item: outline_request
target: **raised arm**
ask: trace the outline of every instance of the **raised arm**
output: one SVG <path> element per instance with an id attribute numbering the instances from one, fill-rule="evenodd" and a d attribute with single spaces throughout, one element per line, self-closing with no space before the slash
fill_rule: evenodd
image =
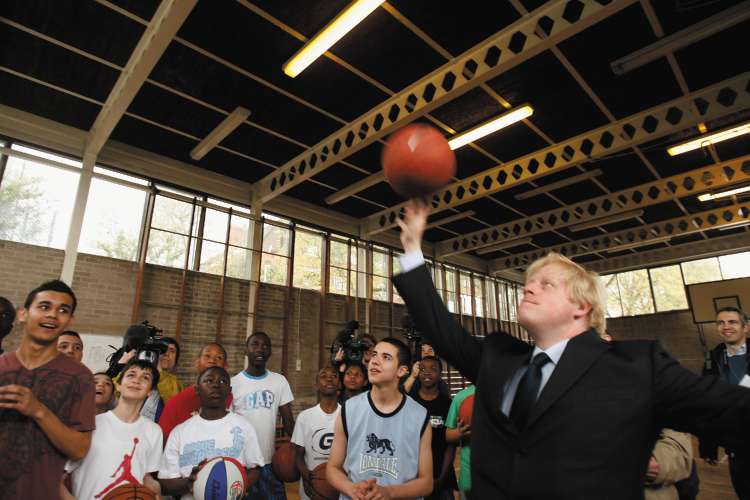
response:
<path id="1" fill-rule="evenodd" d="M 427 338 L 433 342 L 437 353 L 446 359 L 468 379 L 475 383 L 480 360 L 482 345 L 479 340 L 473 337 L 457 323 L 440 298 L 424 265 L 420 266 L 393 277 L 393 282 L 407 306 L 418 329 Z M 427 206 L 413 200 L 406 208 L 404 220 L 397 219 L 401 229 L 401 239 L 407 258 L 421 257 L 421 243 L 429 211 Z"/>

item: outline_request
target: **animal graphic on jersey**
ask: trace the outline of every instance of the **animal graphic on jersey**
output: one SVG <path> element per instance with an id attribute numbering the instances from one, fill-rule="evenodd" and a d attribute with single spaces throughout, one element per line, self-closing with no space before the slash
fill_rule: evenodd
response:
<path id="1" fill-rule="evenodd" d="M 373 432 L 367 436 L 367 441 L 369 448 L 365 453 L 370 453 L 378 449 L 380 454 L 384 453 L 387 449 L 390 453 L 392 457 L 395 451 L 395 447 L 389 439 L 379 439 Z"/>
<path id="2" fill-rule="evenodd" d="M 132 484 L 140 485 L 141 483 L 131 473 L 132 461 L 139 439 L 135 436 L 133 439 L 133 447 L 130 454 L 125 454 L 120 465 L 110 477 L 114 478 L 117 473 L 121 470 L 123 471 L 121 475 L 106 487 L 102 491 L 95 495 L 95 498 L 100 498 L 119 484 L 126 481 Z"/>

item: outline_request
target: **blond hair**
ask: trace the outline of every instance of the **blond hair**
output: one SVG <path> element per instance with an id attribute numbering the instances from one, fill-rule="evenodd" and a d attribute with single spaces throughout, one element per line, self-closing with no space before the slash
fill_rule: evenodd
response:
<path id="1" fill-rule="evenodd" d="M 563 279 L 569 293 L 569 298 L 576 303 L 582 305 L 590 305 L 591 309 L 588 314 L 588 326 L 594 328 L 599 335 L 605 334 L 606 325 L 605 311 L 606 297 L 606 291 L 597 273 L 588 271 L 568 258 L 558 253 L 551 252 L 545 256 L 533 262 L 526 271 L 527 280 L 542 268 L 551 264 L 557 264 L 563 271 Z"/>

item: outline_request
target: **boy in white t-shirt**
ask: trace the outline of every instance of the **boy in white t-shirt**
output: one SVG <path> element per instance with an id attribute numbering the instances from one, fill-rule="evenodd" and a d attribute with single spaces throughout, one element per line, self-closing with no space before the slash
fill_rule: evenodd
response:
<path id="1" fill-rule="evenodd" d="M 127 364 L 119 381 L 120 397 L 114 409 L 96 416 L 96 428 L 93 432 L 91 446 L 85 459 L 65 464 L 66 476 L 70 475 L 71 494 L 65 485 L 61 487 L 60 495 L 64 499 L 95 499 L 103 497 L 114 488 L 123 484 L 142 484 L 158 495 L 160 491 L 159 483 L 151 476 L 159 469 L 162 446 L 162 432 L 157 424 L 140 415 L 140 409 L 152 388 L 158 384 L 159 373 L 155 366 L 144 360 L 131 360 Z"/>
<path id="2" fill-rule="evenodd" d="M 300 486 L 300 499 L 309 500 L 313 493 L 310 489 L 311 471 L 319 465 L 328 461 L 334 434 L 334 425 L 341 406 L 337 404 L 337 395 L 339 387 L 339 378 L 335 369 L 327 367 L 319 371 L 316 384 L 319 398 L 319 404 L 303 411 L 298 415 L 291 441 L 296 447 L 296 463 L 302 478 Z"/>
<path id="3" fill-rule="evenodd" d="M 254 333 L 246 340 L 246 352 L 248 364 L 247 369 L 234 376 L 231 381 L 233 397 L 232 410 L 245 418 L 256 429 L 264 461 L 267 465 L 261 468 L 259 481 L 250 490 L 246 500 L 286 500 L 284 484 L 274 475 L 271 465 L 274 449 L 277 416 L 278 412 L 282 415 L 284 433 L 292 435 L 294 424 L 291 408 L 293 397 L 287 379 L 282 375 L 266 369 L 266 364 L 272 353 L 271 340 L 266 333 L 258 331 Z"/>
<path id="4" fill-rule="evenodd" d="M 167 441 L 159 470 L 159 481 L 165 494 L 176 496 L 182 495 L 182 500 L 193 500 L 192 489 L 200 464 L 206 460 L 221 456 L 234 458 L 247 468 L 248 484 L 252 484 L 258 479 L 260 467 L 265 464 L 261 454 L 255 430 L 244 418 L 226 409 L 225 402 L 231 389 L 230 376 L 223 367 L 214 366 L 205 370 L 198 378 L 196 389 L 201 402 L 200 412 L 173 429 Z"/>

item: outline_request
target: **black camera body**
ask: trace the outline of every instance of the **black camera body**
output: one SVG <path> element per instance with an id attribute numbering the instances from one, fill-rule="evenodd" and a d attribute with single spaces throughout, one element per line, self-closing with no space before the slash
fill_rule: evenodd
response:
<path id="1" fill-rule="evenodd" d="M 148 319 L 141 322 L 143 323 L 132 325 L 128 328 L 123 338 L 123 342 L 122 347 L 116 350 L 108 359 L 109 365 L 107 373 L 110 377 L 114 377 L 121 371 L 124 366 L 119 363 L 120 360 L 125 353 L 136 350 L 135 359 L 144 360 L 157 367 L 160 355 L 166 353 L 169 344 L 163 340 L 163 330 L 149 323 Z"/>
<path id="2" fill-rule="evenodd" d="M 355 333 L 359 326 L 359 322 L 354 320 L 347 323 L 345 327 L 340 331 L 331 347 L 331 360 L 333 364 L 344 363 L 348 364 L 354 362 L 359 363 L 363 363 L 364 353 L 369 349 L 369 344 L 360 340 L 355 338 Z M 343 360 L 336 360 L 335 358 L 340 348 L 343 352 Z"/>

